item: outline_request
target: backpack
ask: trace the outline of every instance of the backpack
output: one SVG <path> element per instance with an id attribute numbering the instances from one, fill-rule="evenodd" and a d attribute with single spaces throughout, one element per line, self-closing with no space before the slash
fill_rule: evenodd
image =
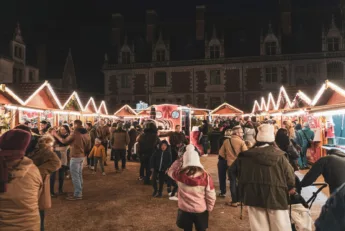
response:
<path id="1" fill-rule="evenodd" d="M 321 213 L 319 217 L 315 222 L 316 231 L 341 231 L 345 230 L 345 183 L 337 189 L 331 196 L 323 207 Z"/>

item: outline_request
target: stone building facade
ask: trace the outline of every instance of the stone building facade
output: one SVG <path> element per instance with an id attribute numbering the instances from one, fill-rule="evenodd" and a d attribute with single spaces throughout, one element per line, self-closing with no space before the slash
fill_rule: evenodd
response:
<path id="1" fill-rule="evenodd" d="M 299 11 L 293 8 L 289 0 L 279 1 L 280 13 L 279 18 L 273 26 L 274 16 L 266 16 L 254 15 L 258 20 L 247 28 L 245 23 L 239 28 L 233 27 L 238 21 L 231 20 L 233 24 L 222 23 L 207 16 L 205 6 L 197 6 L 195 22 L 187 25 L 182 25 L 176 29 L 163 23 L 159 23 L 157 13 L 152 10 L 146 11 L 146 39 L 124 27 L 124 20 L 121 14 L 113 14 L 112 43 L 106 56 L 103 71 L 105 78 L 105 94 L 108 105 L 125 104 L 135 105 L 138 101 L 143 101 L 149 104 L 162 103 L 190 104 L 202 108 L 214 108 L 224 102 L 246 109 L 251 109 L 254 100 L 263 96 L 267 96 L 268 92 L 278 92 L 281 84 L 290 89 L 307 88 L 318 89 L 317 85 L 328 79 L 342 83 L 345 77 L 344 69 L 345 57 L 345 37 L 344 17 L 342 11 L 343 5 L 337 8 L 325 9 L 310 12 L 309 17 L 315 17 L 312 28 L 307 19 L 303 24 L 296 25 L 294 18 L 299 19 Z M 180 31 L 181 41 L 174 35 L 174 31 Z M 193 33 L 188 34 L 187 30 L 194 27 Z"/>
<path id="2" fill-rule="evenodd" d="M 0 55 L 0 83 L 16 83 L 37 82 L 39 79 L 39 69 L 35 67 L 31 66 L 26 63 L 26 45 L 22 36 L 20 26 L 18 23 L 13 38 L 10 42 L 9 51 L 9 57 L 3 56 Z"/>

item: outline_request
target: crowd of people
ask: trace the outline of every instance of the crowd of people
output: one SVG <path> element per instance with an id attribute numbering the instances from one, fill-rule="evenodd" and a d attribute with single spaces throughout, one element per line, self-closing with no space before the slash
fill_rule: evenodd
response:
<path id="1" fill-rule="evenodd" d="M 139 180 L 153 188 L 152 197 L 157 198 L 163 197 L 164 183 L 170 200 L 178 201 L 177 227 L 187 231 L 192 230 L 194 225 L 197 231 L 207 230 L 209 214 L 215 206 L 216 192 L 212 178 L 202 165 L 200 159 L 200 153 L 196 147 L 190 144 L 189 140 L 176 124 L 175 131 L 168 133 L 168 140 L 160 139 L 158 129 L 154 123 L 146 123 L 144 129 L 137 125 L 127 126 L 120 122 L 109 126 L 103 119 L 94 124 L 87 122 L 84 127 L 82 121 L 76 119 L 72 125 L 67 122 L 53 129 L 47 121 L 41 121 L 40 130 L 32 129 L 29 123 L 19 125 L 3 134 L 0 138 L 0 230 L 44 230 L 45 210 L 52 206 L 51 197 L 66 196 L 66 200 L 75 201 L 83 199 L 83 176 L 84 160 L 87 159 L 87 167 L 95 174 L 106 176 L 105 167 L 108 159 L 113 160 L 115 173 L 125 172 L 127 160 L 136 160 L 140 161 Z M 264 230 L 285 231 L 292 230 L 289 210 L 290 196 L 300 194 L 302 188 L 311 185 L 321 173 L 329 185 L 331 193 L 336 192 L 345 181 L 345 154 L 338 150 L 330 150 L 329 155 L 318 160 L 301 182 L 294 172 L 308 167 L 306 154 L 314 135 L 308 123 L 294 125 L 289 121 L 284 121 L 280 129 L 273 120 L 266 120 L 260 123 L 250 119 L 239 120 L 235 118 L 221 127 L 222 134 L 218 156 L 219 198 L 225 198 L 227 194 L 227 178 L 229 182 L 231 200 L 225 204 L 232 207 L 247 206 L 251 230 Z M 200 128 L 200 144 L 206 144 L 209 123 L 205 120 Z M 71 177 L 74 193 L 68 196 L 64 190 L 64 181 L 66 177 Z M 56 179 L 58 179 L 58 192 L 54 191 Z M 106 157 L 110 148 L 110 158 Z M 319 220 L 319 224 L 324 224 Z"/>

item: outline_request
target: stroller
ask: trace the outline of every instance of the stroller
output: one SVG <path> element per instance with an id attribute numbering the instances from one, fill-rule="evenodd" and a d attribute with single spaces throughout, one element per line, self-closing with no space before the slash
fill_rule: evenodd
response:
<path id="1" fill-rule="evenodd" d="M 317 195 L 328 185 L 325 183 L 315 183 L 310 186 L 314 186 L 319 187 L 317 191 L 312 193 L 314 194 L 306 202 L 305 200 L 298 192 L 294 195 L 290 196 L 290 217 L 292 229 L 294 231 L 312 231 L 313 223 L 313 221 L 311 217 L 310 210 L 313 204 L 317 197 Z M 300 189 L 296 191 L 301 191 L 301 189 Z"/>

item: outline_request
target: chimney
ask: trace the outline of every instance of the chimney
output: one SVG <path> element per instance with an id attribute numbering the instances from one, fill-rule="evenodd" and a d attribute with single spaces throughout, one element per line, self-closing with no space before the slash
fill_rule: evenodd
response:
<path id="1" fill-rule="evenodd" d="M 124 20 L 122 14 L 116 13 L 117 14 L 112 14 L 112 27 L 111 42 L 112 46 L 116 47 L 121 45 L 121 35 L 123 30 Z"/>
<path id="2" fill-rule="evenodd" d="M 283 32 L 284 35 L 291 35 L 291 1 L 289 0 L 281 0 L 280 3 L 281 22 L 281 28 Z"/>
<path id="3" fill-rule="evenodd" d="M 39 69 L 39 77 L 41 80 L 46 79 L 47 79 L 46 72 L 47 63 L 46 62 L 47 58 L 46 53 L 46 45 L 44 44 L 42 44 L 38 46 L 36 50 L 37 52 L 37 65 Z"/>
<path id="4" fill-rule="evenodd" d="M 147 10 L 146 13 L 146 38 L 147 42 L 153 42 L 155 41 L 156 33 L 157 15 L 157 13 L 153 10 Z"/>
<path id="5" fill-rule="evenodd" d="M 203 5 L 199 6 L 196 6 L 196 39 L 199 40 L 204 40 L 205 34 L 205 6 Z"/>

